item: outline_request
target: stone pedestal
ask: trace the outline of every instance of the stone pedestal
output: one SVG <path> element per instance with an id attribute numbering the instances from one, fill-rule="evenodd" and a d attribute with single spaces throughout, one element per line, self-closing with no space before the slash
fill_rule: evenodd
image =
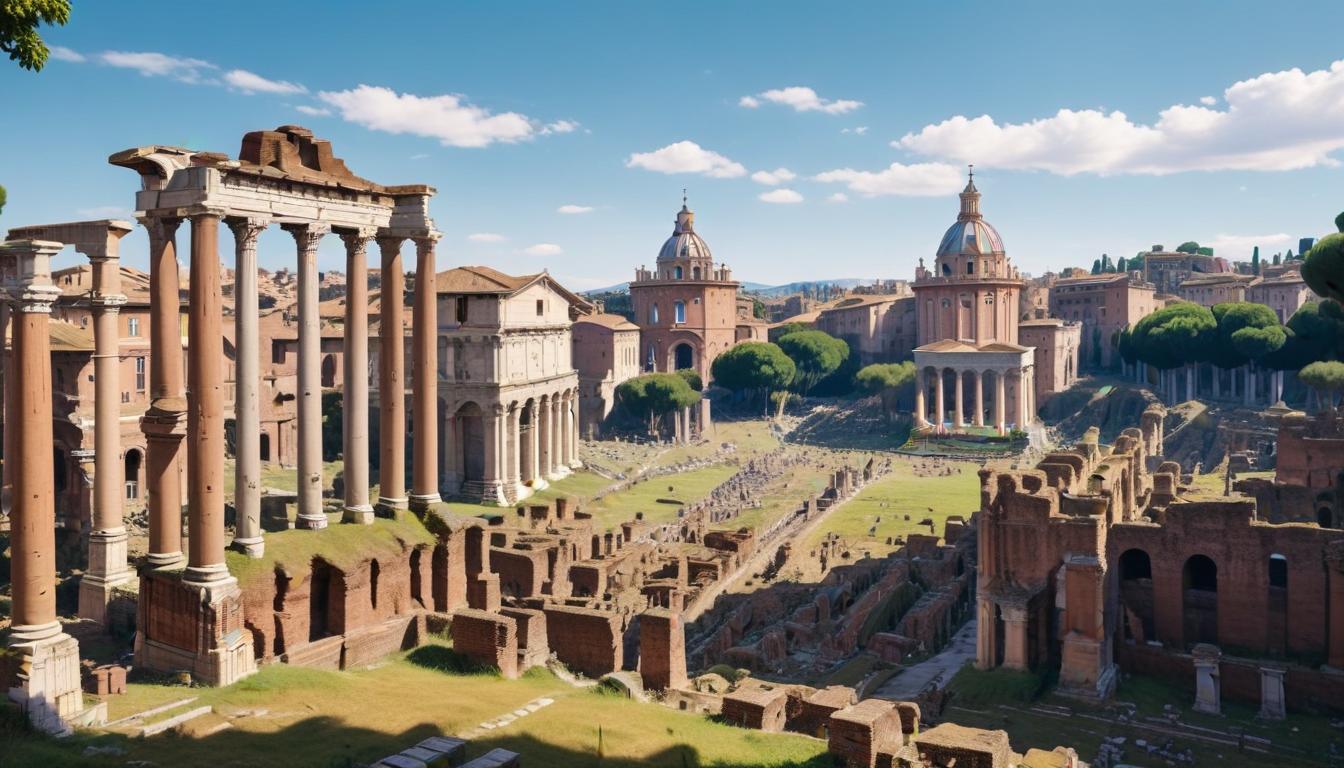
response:
<path id="1" fill-rule="evenodd" d="M 183 580 L 183 571 L 169 570 L 145 571 L 141 578 L 135 647 L 135 664 L 160 672 L 189 671 L 195 682 L 213 686 L 226 686 L 256 671 L 252 638 L 243 625 L 242 595 L 235 578 L 231 576 L 204 584 Z"/>
<path id="2" fill-rule="evenodd" d="M 102 725 L 106 720 L 106 705 L 102 703 L 86 709 L 83 699 L 78 641 L 61 631 L 59 622 L 40 627 L 14 627 L 8 649 L 19 656 L 19 671 L 15 685 L 8 690 L 9 699 L 19 705 L 35 728 L 43 732 L 64 735 L 69 733 L 73 727 Z"/>
<path id="3" fill-rule="evenodd" d="M 1027 611 L 1024 606 L 1001 606 L 1001 612 L 1004 625 L 1004 668 L 1028 671 L 1028 622 Z"/>
<path id="4" fill-rule="evenodd" d="M 103 531 L 96 530 L 90 534 L 88 553 L 88 572 L 81 577 L 79 592 L 79 616 L 107 626 L 107 607 L 115 590 L 130 580 L 133 573 L 126 567 L 128 535 L 124 528 Z"/>
<path id="5" fill-rule="evenodd" d="M 1263 719 L 1274 720 L 1281 720 L 1286 718 L 1286 701 L 1284 689 L 1284 678 L 1286 670 L 1274 667 L 1261 667 L 1261 706 L 1258 716 Z"/>
<path id="6" fill-rule="evenodd" d="M 1220 694 L 1220 678 L 1219 671 L 1221 652 L 1215 645 L 1199 644 L 1193 650 L 1196 684 L 1196 697 L 1194 709 L 1200 712 L 1217 715 L 1221 713 Z"/>

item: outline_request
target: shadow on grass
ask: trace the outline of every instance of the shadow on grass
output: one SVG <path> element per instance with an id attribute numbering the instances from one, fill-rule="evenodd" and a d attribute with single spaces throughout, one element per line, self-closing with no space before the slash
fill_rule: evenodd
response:
<path id="1" fill-rule="evenodd" d="M 498 667 L 479 664 L 443 645 L 432 644 L 418 647 L 407 654 L 406 660 L 415 666 L 434 671 L 455 675 L 499 675 Z"/>
<path id="2" fill-rule="evenodd" d="M 350 725 L 329 717 L 312 717 L 271 733 L 231 729 L 198 738 L 176 731 L 145 739 L 116 734 L 92 735 L 81 733 L 60 741 L 31 731 L 15 706 L 0 706 L 0 766 L 42 766 L 46 768 L 92 768 L 138 761 L 164 766 L 195 766 L 222 762 L 229 765 L 263 765 L 310 766 L 314 768 L 352 768 L 367 765 L 443 732 L 432 723 L 422 723 L 395 735 Z M 770 763 L 705 761 L 694 744 L 681 744 L 636 758 L 602 757 L 596 739 L 590 749 L 577 750 L 550 744 L 525 733 L 477 739 L 468 743 L 467 758 L 476 758 L 498 747 L 521 753 L 524 766 L 573 766 L 683 768 L 697 767 L 744 768 L 768 764 L 774 768 L 821 768 L 832 765 L 827 754 L 809 760 Z"/>

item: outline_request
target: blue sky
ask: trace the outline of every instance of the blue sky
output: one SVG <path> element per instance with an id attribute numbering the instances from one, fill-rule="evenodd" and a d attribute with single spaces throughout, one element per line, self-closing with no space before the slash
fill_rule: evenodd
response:
<path id="1" fill-rule="evenodd" d="M 1344 4 L 1336 2 L 922 3 L 642 3 L 76 2 L 71 24 L 45 34 L 60 52 L 39 75 L 0 65 L 0 181 L 10 192 L 0 227 L 129 214 L 137 179 L 105 159 L 117 150 L 156 142 L 236 154 L 243 132 L 298 122 L 328 140 L 355 173 L 380 182 L 433 184 L 441 266 L 481 263 L 518 274 L 546 269 L 580 291 L 623 281 L 655 257 L 687 187 L 701 234 L 740 279 L 766 283 L 845 277 L 911 278 L 918 258 L 929 257 L 955 215 L 965 162 L 975 162 L 985 211 L 1021 270 L 1036 273 L 1193 238 L 1232 258 L 1246 258 L 1255 243 L 1268 254 L 1327 231 L 1344 202 L 1336 159 L 1344 156 L 1343 50 L 1319 31 L 1344 29 Z M 269 231 L 260 243 L 263 266 L 293 265 L 291 239 Z M 143 267 L 145 240 L 140 230 L 124 246 L 127 263 Z M 330 237 L 321 254 L 323 268 L 341 266 L 340 241 Z"/>

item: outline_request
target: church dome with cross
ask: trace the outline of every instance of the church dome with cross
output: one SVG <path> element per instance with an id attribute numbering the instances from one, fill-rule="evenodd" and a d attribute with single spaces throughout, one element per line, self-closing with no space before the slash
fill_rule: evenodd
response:
<path id="1" fill-rule="evenodd" d="M 683 194 L 683 205 L 676 216 L 673 233 L 664 243 L 660 249 L 657 259 L 657 268 L 660 273 L 666 272 L 671 279 L 696 279 L 709 278 L 713 271 L 713 258 L 709 247 L 702 237 L 694 231 L 694 212 L 690 210 Z"/>
<path id="2" fill-rule="evenodd" d="M 960 194 L 960 211 L 957 219 L 944 233 L 936 253 L 933 277 L 1011 277 L 1012 270 L 1007 259 L 1002 239 L 998 232 L 980 213 L 981 195 L 975 185 L 972 170 L 969 174 L 968 183 Z"/>

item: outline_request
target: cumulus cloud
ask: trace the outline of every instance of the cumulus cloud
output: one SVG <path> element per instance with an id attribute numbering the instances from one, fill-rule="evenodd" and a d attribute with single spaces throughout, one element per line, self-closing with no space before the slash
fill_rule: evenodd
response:
<path id="1" fill-rule="evenodd" d="M 775 186 L 792 180 L 796 178 L 796 174 L 788 169 L 782 167 L 771 171 L 757 171 L 751 175 L 751 179 L 757 183 L 769 186 Z"/>
<path id="2" fill-rule="evenodd" d="M 537 243 L 522 250 L 525 254 L 533 256 L 557 256 L 563 254 L 563 249 L 559 245 L 552 243 Z"/>
<path id="3" fill-rule="evenodd" d="M 1202 105 L 1207 106 L 1213 106 L 1217 103 L 1217 99 L 1213 96 L 1202 96 L 1199 100 Z"/>
<path id="4" fill-rule="evenodd" d="M 556 209 L 558 213 L 571 215 L 588 213 L 594 210 L 594 207 L 572 204 L 565 204 Z"/>
<path id="5" fill-rule="evenodd" d="M 66 47 L 53 45 L 49 47 L 50 57 L 56 60 L 75 63 L 84 63 L 87 59 L 83 54 Z"/>
<path id="6" fill-rule="evenodd" d="M 739 106 L 755 109 L 767 102 L 787 106 L 799 112 L 818 111 L 830 114 L 844 114 L 864 106 L 862 101 L 839 99 L 831 100 L 820 97 L 813 88 L 802 86 L 791 86 L 783 88 L 768 90 L 752 96 L 743 96 L 739 101 Z"/>
<path id="7" fill-rule="evenodd" d="M 293 94 L 307 93 L 307 89 L 300 84 L 279 80 L 272 80 L 242 69 L 233 69 L 223 74 L 223 80 L 226 84 L 246 93 Z"/>
<path id="8" fill-rule="evenodd" d="M 505 241 L 507 238 L 501 234 L 490 232 L 482 232 L 469 234 L 466 239 L 469 241 L 479 243 L 492 243 Z"/>
<path id="9" fill-rule="evenodd" d="M 833 203 L 843 203 L 848 201 L 848 196 L 842 192 L 835 192 L 828 196 L 827 201 Z"/>
<path id="10" fill-rule="evenodd" d="M 1197 170 L 1281 171 L 1340 164 L 1333 154 L 1344 147 L 1344 61 L 1336 61 L 1327 69 L 1305 72 L 1297 68 L 1264 74 L 1232 84 L 1222 93 L 1225 109 L 1214 109 L 1207 101 L 1200 105 L 1175 104 L 1161 111 L 1153 123 L 1136 122 L 1120 111 L 1060 109 L 1056 114 L 1022 123 L 1001 123 L 988 115 L 971 118 L 959 115 L 908 134 L 892 144 L 897 147 L 939 159 L 1009 169 L 1042 170 L 1058 174 L 1139 174 L 1158 175 Z"/>
<path id="11" fill-rule="evenodd" d="M 804 198 L 801 194 L 791 189 L 783 188 L 779 188 L 762 193 L 757 197 L 761 201 L 774 204 L 794 204 L 803 202 Z"/>
<path id="12" fill-rule="evenodd" d="M 192 58 L 174 56 L 157 52 L 137 52 L 107 51 L 97 55 L 97 61 L 102 64 L 113 67 L 134 70 L 147 77 L 168 77 L 182 82 L 194 84 L 208 82 L 208 73 L 219 68 L 208 61 Z"/>
<path id="13" fill-rule="evenodd" d="M 746 167 L 720 154 L 703 148 L 695 142 L 683 140 L 651 152 L 630 154 L 625 166 L 632 168 L 641 168 L 666 174 L 692 173 L 717 178 L 735 178 L 747 175 Z"/>
<path id="14" fill-rule="evenodd" d="M 1290 245 L 1295 246 L 1296 239 L 1285 233 L 1258 235 L 1220 234 L 1206 241 L 1202 239 L 1198 241 L 1202 246 L 1212 247 L 1217 255 L 1235 259 L 1249 259 L 1253 249 L 1258 246 L 1262 251 L 1262 259 L 1269 255 L 1265 251 L 1279 250 Z"/>
<path id="15" fill-rule="evenodd" d="M 303 114 L 311 116 L 327 116 L 331 115 L 331 111 L 329 109 L 322 107 L 317 107 L 306 105 L 299 105 L 294 108 Z"/>
<path id="16" fill-rule="evenodd" d="M 513 112 L 495 114 L 484 108 L 469 104 L 461 95 L 451 94 L 427 97 L 397 92 L 385 87 L 360 85 L 356 88 L 340 91 L 322 91 L 318 95 L 321 100 L 337 110 L 342 118 L 370 129 L 396 134 L 408 134 L 437 139 L 444 145 L 473 148 L 485 147 L 497 142 L 514 143 L 532 138 L 539 131 L 534 122 L 525 115 Z"/>
<path id="17" fill-rule="evenodd" d="M 814 177 L 819 182 L 845 184 L 850 191 L 869 197 L 894 195 L 899 196 L 940 196 L 957 192 L 964 183 L 959 167 L 943 163 L 925 163 L 906 165 L 897 162 L 880 171 L 863 171 L 847 168 L 826 171 Z"/>

